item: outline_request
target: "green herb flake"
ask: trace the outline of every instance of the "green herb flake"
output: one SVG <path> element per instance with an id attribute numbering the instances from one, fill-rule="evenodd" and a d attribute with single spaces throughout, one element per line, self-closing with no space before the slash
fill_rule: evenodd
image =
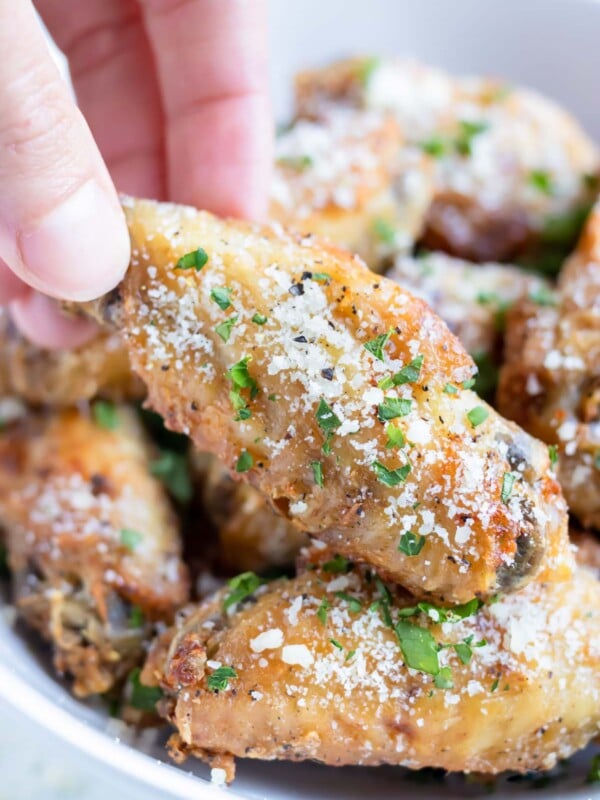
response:
<path id="1" fill-rule="evenodd" d="M 550 288 L 544 285 L 542 285 L 529 294 L 529 299 L 536 304 L 542 307 L 557 307 L 557 302 L 555 294 Z"/>
<path id="2" fill-rule="evenodd" d="M 387 220 L 383 218 L 375 218 L 373 225 L 373 229 L 377 237 L 383 242 L 388 245 L 393 246 L 396 241 L 396 231 L 393 225 Z"/>
<path id="3" fill-rule="evenodd" d="M 454 686 L 451 668 L 447 666 L 439 670 L 438 674 L 434 675 L 434 683 L 437 689 L 452 689 Z"/>
<path id="4" fill-rule="evenodd" d="M 349 605 L 349 610 L 353 613 L 358 613 L 361 611 L 362 607 L 361 601 L 357 598 L 345 592 L 341 591 L 335 592 L 335 596 L 340 599 L 345 601 Z"/>
<path id="5" fill-rule="evenodd" d="M 301 172 L 313 166 L 314 160 L 308 155 L 299 155 L 295 156 L 282 156 L 277 159 L 277 165 L 289 168 L 290 169 Z"/>
<path id="6" fill-rule="evenodd" d="M 459 124 L 460 128 L 459 133 L 455 141 L 455 146 L 458 153 L 464 156 L 470 156 L 472 153 L 472 144 L 475 137 L 486 131 L 489 126 L 487 122 L 481 121 L 477 121 L 461 120 Z"/>
<path id="7" fill-rule="evenodd" d="M 404 447 L 405 443 L 405 437 L 403 431 L 399 428 L 390 423 L 386 426 L 385 431 L 388 438 L 385 446 L 388 450 L 395 447 L 400 448 Z"/>
<path id="8" fill-rule="evenodd" d="M 372 78 L 374 73 L 378 68 L 380 64 L 380 59 L 377 57 L 368 57 L 361 61 L 357 70 L 357 77 L 364 88 L 367 88 Z"/>
<path id="9" fill-rule="evenodd" d="M 260 326 L 263 326 L 268 321 L 267 317 L 258 313 L 255 313 L 251 319 L 252 322 Z"/>
<path id="10" fill-rule="evenodd" d="M 492 684 L 490 688 L 490 690 L 492 693 L 496 691 L 498 687 L 499 683 L 499 678 L 496 678 Z"/>
<path id="11" fill-rule="evenodd" d="M 101 400 L 96 400 L 92 406 L 92 412 L 95 423 L 100 427 L 109 430 L 114 430 L 118 428 L 119 424 L 119 416 L 115 404 L 109 401 Z"/>
<path id="12" fill-rule="evenodd" d="M 419 554 L 425 545 L 425 537 L 409 531 L 402 533 L 397 549 L 401 552 L 408 556 L 415 556 Z"/>
<path id="13" fill-rule="evenodd" d="M 182 504 L 188 503 L 191 499 L 193 492 L 192 480 L 190 476 L 188 460 L 186 454 L 164 449 L 157 458 L 150 462 L 149 467 L 150 473 L 161 481 L 175 500 Z"/>
<path id="14" fill-rule="evenodd" d="M 462 386 L 463 389 L 468 390 L 472 389 L 475 385 L 476 380 L 474 377 L 463 381 Z"/>
<path id="15" fill-rule="evenodd" d="M 330 440 L 334 431 L 341 425 L 341 421 L 322 397 L 315 413 L 317 422 L 322 431 L 326 434 L 326 439 L 322 449 L 325 454 L 331 453 Z"/>
<path id="16" fill-rule="evenodd" d="M 317 611 L 316 615 L 323 625 L 326 625 L 328 612 L 330 608 L 330 604 L 327 598 L 323 598 Z"/>
<path id="17" fill-rule="evenodd" d="M 159 687 L 142 684 L 140 680 L 141 670 L 138 666 L 130 672 L 128 678 L 128 686 L 130 695 L 129 702 L 131 706 L 138 710 L 149 713 L 154 713 L 156 710 L 156 704 L 163 696 L 163 692 Z"/>
<path id="18" fill-rule="evenodd" d="M 317 461 L 311 462 L 311 466 L 315 483 L 322 489 L 324 485 L 324 482 L 321 462 Z"/>
<path id="19" fill-rule="evenodd" d="M 549 172 L 537 169 L 539 170 L 533 170 L 529 173 L 528 180 L 531 186 L 547 196 L 551 196 L 554 192 L 554 186 L 552 177 Z"/>
<path id="20" fill-rule="evenodd" d="M 372 468 L 380 482 L 390 487 L 394 487 L 399 485 L 405 483 L 407 477 L 411 470 L 411 465 L 407 464 L 394 470 L 389 469 L 379 461 L 373 461 Z"/>
<path id="21" fill-rule="evenodd" d="M 311 279 L 317 282 L 322 283 L 328 283 L 331 281 L 331 277 L 329 273 L 321 272 L 313 272 L 311 275 Z"/>
<path id="22" fill-rule="evenodd" d="M 334 558 L 324 563 L 322 568 L 326 572 L 332 574 L 345 574 L 352 568 L 352 564 L 348 559 L 343 556 L 336 554 Z"/>
<path id="23" fill-rule="evenodd" d="M 385 378 L 378 383 L 378 387 L 386 390 L 392 387 L 416 382 L 419 378 L 422 365 L 424 359 L 422 355 L 419 355 L 391 377 Z"/>
<path id="24" fill-rule="evenodd" d="M 229 341 L 233 328 L 238 320 L 238 315 L 233 315 L 235 316 L 230 317 L 217 325 L 214 330 L 221 339 L 226 343 Z"/>
<path id="25" fill-rule="evenodd" d="M 447 608 L 439 607 L 427 602 L 420 602 L 413 611 L 420 611 L 428 616 L 431 620 L 437 624 L 448 622 L 451 623 L 456 623 L 470 617 L 482 607 L 483 602 L 476 597 L 471 600 L 463 604 Z"/>
<path id="26" fill-rule="evenodd" d="M 139 532 L 133 529 L 127 528 L 120 529 L 119 537 L 122 545 L 131 552 L 134 552 L 139 544 L 143 541 L 143 535 Z"/>
<path id="27" fill-rule="evenodd" d="M 429 674 L 436 675 L 440 672 L 437 643 L 431 633 L 426 629 L 405 620 L 399 620 L 394 628 L 406 666 Z"/>
<path id="28" fill-rule="evenodd" d="M 232 606 L 236 605 L 250 596 L 265 582 L 262 578 L 252 572 L 244 572 L 232 578 L 228 582 L 228 587 L 230 590 L 223 600 L 223 611 L 227 611 Z"/>
<path id="29" fill-rule="evenodd" d="M 448 383 L 446 383 L 446 384 L 443 391 L 447 394 L 453 395 L 458 393 L 458 388 L 452 384 Z"/>
<path id="30" fill-rule="evenodd" d="M 469 664 L 472 657 L 472 650 L 469 644 L 464 642 L 462 643 L 458 643 L 454 645 L 454 649 L 457 655 L 461 662 L 465 665 Z"/>
<path id="31" fill-rule="evenodd" d="M 356 654 L 356 650 L 352 649 L 354 650 L 348 651 L 348 652 L 345 658 L 345 662 L 347 662 L 352 659 L 355 655 Z"/>
<path id="32" fill-rule="evenodd" d="M 332 638 L 329 641 L 336 649 L 343 650 L 343 646 L 336 640 Z"/>
<path id="33" fill-rule="evenodd" d="M 197 273 L 205 266 L 208 260 L 208 256 L 205 250 L 201 247 L 188 253 L 181 257 L 177 262 L 175 269 L 187 270 L 188 269 L 194 269 Z"/>
<path id="34" fill-rule="evenodd" d="M 548 445 L 548 454 L 551 466 L 553 468 L 555 467 L 558 461 L 558 447 L 556 444 Z"/>
<path id="35" fill-rule="evenodd" d="M 518 477 L 515 473 L 509 472 L 505 472 L 503 475 L 501 491 L 501 499 L 503 503 L 507 504 L 511 495 L 514 484 Z"/>
<path id="36" fill-rule="evenodd" d="M 228 309 L 231 305 L 230 297 L 232 290 L 226 287 L 216 287 L 211 290 L 210 297 L 222 310 Z"/>
<path id="37" fill-rule="evenodd" d="M 447 143 L 441 136 L 432 136 L 432 137 L 420 143 L 420 146 L 423 151 L 434 158 L 441 158 L 446 154 L 447 148 Z"/>
<path id="38" fill-rule="evenodd" d="M 236 670 L 229 666 L 221 666 L 216 669 L 208 676 L 207 683 L 209 690 L 215 692 L 223 691 L 228 688 L 229 681 L 238 677 Z"/>
<path id="39" fill-rule="evenodd" d="M 364 348 L 372 354 L 376 358 L 381 361 L 385 361 L 384 349 L 394 330 L 391 330 L 386 333 L 378 336 L 364 344 Z"/>
<path id="40" fill-rule="evenodd" d="M 387 397 L 383 401 L 378 407 L 378 419 L 381 421 L 389 421 L 397 418 L 406 416 L 411 412 L 412 406 L 412 399 Z"/>
<path id="41" fill-rule="evenodd" d="M 488 410 L 482 406 L 476 406 L 467 413 L 467 417 L 469 421 L 474 428 L 480 425 L 488 418 L 489 414 Z"/>
<path id="42" fill-rule="evenodd" d="M 247 450 L 243 450 L 238 458 L 235 468 L 237 473 L 244 473 L 249 471 L 253 467 L 254 461 L 253 457 Z"/>
<path id="43" fill-rule="evenodd" d="M 135 629 L 139 629 L 143 627 L 145 622 L 145 618 L 142 609 L 138 606 L 133 606 L 131 609 L 128 620 L 128 624 L 130 628 Z"/>

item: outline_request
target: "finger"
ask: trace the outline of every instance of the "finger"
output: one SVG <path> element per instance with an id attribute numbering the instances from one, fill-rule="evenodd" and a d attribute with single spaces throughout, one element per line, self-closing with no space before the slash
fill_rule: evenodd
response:
<path id="1" fill-rule="evenodd" d="M 24 281 L 49 295 L 78 300 L 90 299 L 112 288 L 122 276 L 129 258 L 129 240 L 124 219 L 115 190 L 89 130 L 80 113 L 73 104 L 67 88 L 49 54 L 41 29 L 29 0 L 0 0 L 0 187 L 0 256 Z"/>
<path id="2" fill-rule="evenodd" d="M 27 295 L 32 290 L 24 282 L 20 280 L 14 272 L 9 268 L 7 264 L 0 259 L 0 307 L 8 305 L 12 301 Z"/>
<path id="3" fill-rule="evenodd" d="M 83 3 L 71 2 L 65 14 L 65 0 L 37 0 L 36 5 L 56 42 L 68 58 L 71 76 L 80 108 L 85 116 L 116 185 L 120 191 L 140 196 L 165 199 L 164 157 L 162 137 L 163 117 L 153 59 L 143 25 L 139 5 L 135 0 L 87 0 Z"/>
<path id="4" fill-rule="evenodd" d="M 157 66 L 167 124 L 168 187 L 171 199 L 192 204 L 218 213 L 259 218 L 266 213 L 269 174 L 271 166 L 273 129 L 269 107 L 266 53 L 266 8 L 263 0 L 142 0 L 150 40 Z"/>
<path id="5" fill-rule="evenodd" d="M 45 349 L 78 348 L 98 334 L 98 327 L 91 321 L 68 317 L 62 314 L 56 302 L 42 294 L 30 290 L 26 296 L 11 303 L 9 307 L 10 314 L 18 329 L 33 343 Z"/>

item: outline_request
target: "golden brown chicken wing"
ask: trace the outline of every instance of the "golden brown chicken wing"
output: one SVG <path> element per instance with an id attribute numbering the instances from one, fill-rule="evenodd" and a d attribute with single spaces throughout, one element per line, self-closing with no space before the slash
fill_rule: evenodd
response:
<path id="1" fill-rule="evenodd" d="M 520 305 L 509 315 L 505 365 L 501 372 L 498 402 L 501 411 L 536 436 L 556 447 L 557 473 L 570 508 L 582 524 L 600 529 L 600 206 L 596 206 L 575 252 L 566 264 L 560 277 L 557 306 L 540 307 L 527 301 Z"/>
<path id="2" fill-rule="evenodd" d="M 67 406 L 96 397 L 108 398 L 113 400 L 140 399 L 144 397 L 144 387 L 140 380 L 132 374 L 126 350 L 117 334 L 108 332 L 101 332 L 92 340 L 79 348 L 64 350 L 46 350 L 33 344 L 17 331 L 11 323 L 5 310 L 0 308 L 0 395 L 16 395 L 33 404 L 48 404 L 54 406 Z"/>
<path id="3" fill-rule="evenodd" d="M 171 620 L 174 610 L 187 599 L 187 573 L 180 557 L 180 543 L 174 516 L 161 485 L 147 472 L 150 450 L 133 411 L 104 406 L 96 410 L 96 421 L 74 410 L 46 416 L 30 416 L 0 435 L 0 523 L 4 529 L 18 612 L 53 644 L 55 668 L 74 677 L 74 691 L 78 696 L 105 692 L 122 679 L 143 655 L 143 642 L 149 638 L 153 620 Z"/>
<path id="4" fill-rule="evenodd" d="M 394 113 L 409 144 L 429 154 L 434 161 L 436 193 L 428 215 L 424 242 L 428 248 L 443 250 L 476 261 L 506 260 L 540 242 L 550 245 L 569 244 L 593 198 L 599 164 L 596 147 L 567 112 L 533 91 L 513 88 L 492 79 L 455 77 L 434 68 L 401 59 L 355 58 L 301 74 L 297 80 L 297 106 L 300 116 L 318 117 L 327 113 L 332 103 Z"/>
<path id="5" fill-rule="evenodd" d="M 547 769 L 583 746 L 600 730 L 600 641 L 596 635 L 600 618 L 600 583 L 583 569 L 570 581 L 533 585 L 481 607 L 477 602 L 445 609 L 421 603 L 385 584 L 371 571 L 350 566 L 344 559 L 320 557 L 320 563 L 293 580 L 284 579 L 257 588 L 256 582 L 230 587 L 196 609 L 157 643 L 141 676 L 147 684 L 160 684 L 166 695 L 158 709 L 178 729 L 171 745 L 181 755 L 192 753 L 234 771 L 226 756 L 263 759 L 316 760 L 330 765 L 390 763 L 415 768 L 430 766 L 456 771 L 491 773 Z"/>
<path id="6" fill-rule="evenodd" d="M 559 489 L 550 472 L 547 449 L 501 418 L 468 388 L 474 365 L 459 343 L 426 305 L 387 279 L 375 277 L 360 261 L 326 244 L 288 234 L 279 229 L 221 220 L 190 208 L 132 201 L 126 209 L 134 253 L 131 267 L 117 291 L 87 309 L 117 325 L 129 349 L 133 366 L 149 388 L 149 402 L 171 428 L 190 435 L 198 447 L 219 457 L 235 476 L 253 484 L 297 527 L 332 544 L 342 555 L 369 563 L 416 594 L 455 603 L 522 585 L 538 572 L 544 552 L 559 571 L 566 542 L 566 516 Z"/>
<path id="7" fill-rule="evenodd" d="M 393 252 L 409 250 L 422 232 L 426 214 L 433 196 L 433 171 L 429 158 L 421 153 L 401 150 L 402 138 L 397 124 L 391 116 L 375 112 L 338 108 L 333 110 L 318 121 L 300 120 L 278 138 L 276 144 L 276 163 L 271 192 L 270 218 L 304 233 L 318 234 L 361 255 L 373 269 L 379 269 L 383 258 Z"/>

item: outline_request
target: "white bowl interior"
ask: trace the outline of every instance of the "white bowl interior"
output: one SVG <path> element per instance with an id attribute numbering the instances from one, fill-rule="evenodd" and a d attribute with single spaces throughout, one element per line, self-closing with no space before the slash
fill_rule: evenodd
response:
<path id="1" fill-rule="evenodd" d="M 423 0 L 306 0 L 294 3 L 289 0 L 270 0 L 271 75 L 276 113 L 281 120 L 289 113 L 291 77 L 296 70 L 353 53 L 406 54 L 457 72 L 495 74 L 542 90 L 572 110 L 592 134 L 600 139 L 600 106 L 596 101 L 596 84 L 600 69 L 600 4 L 593 0 Z M 101 704 L 77 702 L 51 673 L 47 654 L 35 638 L 12 626 L 0 615 L 0 699 L 54 734 L 61 748 L 76 750 L 83 765 L 115 783 L 120 796 L 135 799 L 244 797 L 289 800 L 318 797 L 324 800 L 361 800 L 365 796 L 377 796 L 380 800 L 426 798 L 433 800 L 486 796 L 481 787 L 467 784 L 460 778 L 443 783 L 420 783 L 402 770 L 388 767 L 329 769 L 312 764 L 296 764 L 240 762 L 234 788 L 226 793 L 207 783 L 208 770 L 192 760 L 181 769 L 168 765 L 161 741 L 152 743 L 143 736 L 132 747 L 107 728 L 108 714 Z M 590 759 L 590 750 L 569 762 L 568 771 L 557 782 L 535 792 L 536 798 L 600 798 L 600 793 L 582 782 Z M 493 797 L 532 797 L 529 785 L 501 781 Z"/>

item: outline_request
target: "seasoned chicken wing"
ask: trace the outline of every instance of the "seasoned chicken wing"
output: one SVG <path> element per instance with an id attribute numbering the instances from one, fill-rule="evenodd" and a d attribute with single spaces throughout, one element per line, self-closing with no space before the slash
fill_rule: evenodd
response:
<path id="1" fill-rule="evenodd" d="M 401 150 L 402 138 L 398 126 L 391 116 L 379 113 L 340 108 L 333 109 L 319 121 L 300 120 L 278 138 L 276 144 L 277 157 L 271 193 L 270 218 L 304 233 L 318 234 L 362 256 L 372 269 L 379 269 L 383 258 L 393 252 L 409 250 L 422 232 L 426 214 L 433 197 L 433 168 L 426 154 Z"/>
<path id="2" fill-rule="evenodd" d="M 103 408 L 96 421 L 74 410 L 45 416 L 30 416 L 0 435 L 0 523 L 3 527 L 19 613 L 53 644 L 55 668 L 74 677 L 74 692 L 80 696 L 105 692 L 118 682 L 141 660 L 153 620 L 169 621 L 177 607 L 187 600 L 187 573 L 180 557 L 180 544 L 175 519 L 161 485 L 147 472 L 150 450 L 132 410 Z"/>
<path id="3" fill-rule="evenodd" d="M 324 243 L 286 233 L 281 229 L 222 220 L 187 207 L 132 200 L 126 209 L 133 244 L 133 262 L 119 290 L 86 308 L 119 328 L 129 349 L 132 364 L 149 389 L 149 403 L 172 428 L 190 435 L 199 449 L 213 452 L 235 476 L 254 485 L 297 527 L 335 546 L 344 556 L 369 563 L 416 594 L 455 603 L 522 585 L 539 572 L 544 553 L 551 568 L 561 571 L 566 543 L 566 514 L 559 488 L 550 471 L 547 449 L 495 413 L 467 388 L 475 366 L 460 344 L 426 305 L 390 281 L 373 275 L 359 260 Z"/>
<path id="4" fill-rule="evenodd" d="M 557 306 L 540 307 L 528 302 L 521 303 L 509 316 L 505 363 L 501 372 L 498 400 L 500 410 L 536 436 L 557 447 L 557 473 L 570 509 L 583 525 L 600 529 L 600 205 L 596 205 L 574 254 L 567 262 L 560 276 Z"/>
<path id="5" fill-rule="evenodd" d="M 401 59 L 355 58 L 318 70 L 302 73 L 297 80 L 297 106 L 300 116 L 321 117 L 333 103 L 394 113 L 408 142 L 431 156 L 435 164 L 436 197 L 429 211 L 424 241 L 429 249 L 440 249 L 476 261 L 507 260 L 541 240 L 549 245 L 570 244 L 596 189 L 599 164 L 597 148 L 568 113 L 533 91 L 513 88 L 492 79 L 455 77 L 434 68 Z"/>
<path id="6" fill-rule="evenodd" d="M 330 765 L 391 763 L 417 769 L 428 766 L 454 771 L 491 773 L 548 769 L 586 744 L 600 729 L 600 583 L 583 569 L 570 581 L 533 584 L 484 606 L 476 602 L 445 609 L 422 603 L 384 583 L 368 569 L 357 569 L 338 556 L 327 560 L 322 556 L 319 564 L 293 580 L 282 579 L 265 586 L 235 584 L 197 608 L 158 641 L 142 674 L 144 683 L 161 685 L 165 695 L 158 709 L 178 730 L 171 743 L 176 753 L 197 755 L 234 772 L 226 756 L 263 759 L 316 760 Z"/>
<path id="7" fill-rule="evenodd" d="M 528 297 L 540 305 L 552 305 L 555 301 L 550 285 L 546 280 L 513 266 L 494 263 L 478 264 L 458 259 L 441 252 L 434 252 L 418 257 L 400 256 L 395 259 L 393 267 L 385 274 L 425 302 L 443 319 L 473 357 L 485 355 L 493 358 L 499 354 L 506 312 L 518 300 Z"/>
<path id="8" fill-rule="evenodd" d="M 140 399 L 144 396 L 144 385 L 131 371 L 127 354 L 118 335 L 101 331 L 93 340 L 75 349 L 61 350 L 46 350 L 33 344 L 13 327 L 5 310 L 0 308 L 0 395 L 16 395 L 33 404 L 48 404 L 54 406 L 67 406 L 96 397 L 108 398 L 113 400 Z"/>
<path id="9" fill-rule="evenodd" d="M 300 549 L 308 543 L 307 535 L 295 527 L 284 517 L 274 511 L 263 494 L 249 484 L 234 480 L 227 469 L 216 459 L 211 459 L 202 484 L 202 497 L 207 514 L 217 533 L 219 566 L 228 572 L 243 572 L 248 570 L 261 572 L 273 567 L 282 567 L 293 565 Z"/>

